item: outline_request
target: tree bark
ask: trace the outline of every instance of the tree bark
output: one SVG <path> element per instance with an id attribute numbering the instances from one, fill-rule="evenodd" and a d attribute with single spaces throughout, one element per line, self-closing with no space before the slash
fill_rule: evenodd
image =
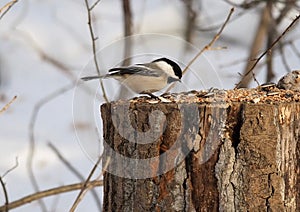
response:
<path id="1" fill-rule="evenodd" d="M 104 129 L 104 165 L 109 158 L 110 162 L 104 174 L 104 211 L 300 211 L 300 120 L 299 116 L 300 104 L 295 102 L 274 104 L 270 103 L 223 102 L 213 103 L 162 103 L 152 104 L 148 102 L 134 101 L 130 103 L 122 101 L 113 103 L 108 103 L 101 106 L 101 111 Z M 156 158 L 148 163 L 142 163 L 143 159 L 151 159 Z M 116 153 L 122 155 L 123 159 L 116 157 Z M 136 159 L 134 164 L 126 159 Z M 154 142 L 147 140 L 150 136 Z"/>

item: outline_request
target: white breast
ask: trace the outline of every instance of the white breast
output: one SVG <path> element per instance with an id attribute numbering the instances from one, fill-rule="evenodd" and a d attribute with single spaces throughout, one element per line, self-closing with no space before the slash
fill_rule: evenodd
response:
<path id="1" fill-rule="evenodd" d="M 150 92 L 150 93 L 158 91 L 164 88 L 167 84 L 167 78 L 163 77 L 164 76 L 158 77 L 154 77 L 138 75 L 136 74 L 137 75 L 132 75 L 128 76 L 124 79 L 117 79 L 127 87 L 133 91 L 137 93 Z"/>

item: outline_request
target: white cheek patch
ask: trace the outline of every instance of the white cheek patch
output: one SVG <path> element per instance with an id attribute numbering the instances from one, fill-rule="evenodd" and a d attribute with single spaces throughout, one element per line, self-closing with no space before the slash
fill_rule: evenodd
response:
<path id="1" fill-rule="evenodd" d="M 172 66 L 165 62 L 161 61 L 157 62 L 156 61 L 157 66 L 162 70 L 163 70 L 170 76 L 176 78 L 178 78 L 174 73 Z"/>

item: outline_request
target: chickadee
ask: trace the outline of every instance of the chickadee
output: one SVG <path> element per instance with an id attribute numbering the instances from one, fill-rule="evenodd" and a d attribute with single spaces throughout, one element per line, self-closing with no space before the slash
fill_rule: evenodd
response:
<path id="1" fill-rule="evenodd" d="M 141 94 L 148 94 L 153 97 L 152 93 L 160 90 L 164 88 L 167 84 L 178 81 L 181 83 L 182 71 L 178 64 L 171 60 L 166 58 L 159 58 L 149 63 L 139 64 L 132 65 L 127 67 L 119 67 L 110 69 L 108 74 L 101 76 L 92 76 L 80 78 L 84 81 L 101 78 L 113 78 L 121 82 L 135 92 Z"/>
<path id="2" fill-rule="evenodd" d="M 283 89 L 287 90 L 300 91 L 300 70 L 296 70 L 287 74 L 281 78 L 278 82 L 277 87 Z"/>

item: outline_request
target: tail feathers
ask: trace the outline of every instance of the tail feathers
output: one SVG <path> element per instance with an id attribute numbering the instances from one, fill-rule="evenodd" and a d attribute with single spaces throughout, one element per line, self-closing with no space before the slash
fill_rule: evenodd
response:
<path id="1" fill-rule="evenodd" d="M 101 78 L 105 78 L 107 76 L 105 75 L 103 76 L 89 76 L 80 78 L 84 81 L 87 81 Z"/>

